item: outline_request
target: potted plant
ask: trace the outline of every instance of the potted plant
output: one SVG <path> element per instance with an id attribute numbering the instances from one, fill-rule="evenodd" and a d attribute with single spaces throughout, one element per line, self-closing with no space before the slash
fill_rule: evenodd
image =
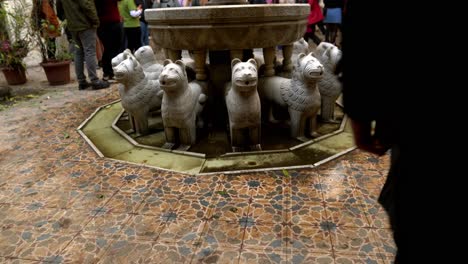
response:
<path id="1" fill-rule="evenodd" d="M 61 45 L 57 46 L 56 42 L 56 38 L 62 35 L 62 31 L 66 26 L 66 22 L 60 22 L 53 8 L 50 4 L 48 0 L 33 0 L 32 21 L 32 26 L 41 52 L 42 58 L 41 66 L 43 67 L 50 85 L 62 85 L 70 82 L 70 66 L 72 55 Z"/>
<path id="2" fill-rule="evenodd" d="M 9 12 L 5 5 L 7 3 L 0 3 L 0 66 L 7 82 L 10 85 L 22 84 L 26 82 L 26 67 L 23 60 L 27 55 L 30 49 L 32 40 L 28 25 L 28 20 L 26 16 L 24 16 L 25 4 L 24 0 L 14 1 Z"/>

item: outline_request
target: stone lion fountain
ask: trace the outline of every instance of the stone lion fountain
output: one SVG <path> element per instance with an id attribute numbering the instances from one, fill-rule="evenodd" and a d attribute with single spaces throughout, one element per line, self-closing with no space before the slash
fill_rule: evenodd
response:
<path id="1" fill-rule="evenodd" d="M 309 52 L 308 43 L 301 39 L 306 27 L 310 6 L 306 4 L 280 4 L 250 5 L 244 0 L 212 0 L 204 6 L 147 9 L 145 15 L 149 25 L 154 44 L 164 52 L 154 53 L 151 46 L 144 47 L 132 54 L 127 50 L 115 57 L 112 61 L 119 87 L 121 99 L 100 107 L 78 127 L 78 131 L 100 156 L 153 167 L 192 174 L 235 173 L 254 170 L 314 167 L 336 158 L 354 149 L 354 142 L 350 125 L 337 98 L 342 90 L 333 72 L 341 55 L 334 47 L 324 44 L 313 53 Z"/>
<path id="2" fill-rule="evenodd" d="M 156 147 L 171 150 L 186 151 L 196 144 L 202 129 L 212 133 L 217 125 L 219 130 L 225 130 L 232 152 L 262 151 L 262 120 L 276 123 L 273 108 L 281 108 L 286 112 L 290 138 L 304 142 L 319 136 L 316 120 L 323 100 L 320 95 L 318 84 L 324 73 L 324 67 L 318 58 L 307 52 L 308 46 L 301 38 L 306 28 L 309 5 L 299 4 L 250 5 L 245 0 L 212 0 L 206 6 L 147 9 L 146 14 L 154 43 L 164 50 L 166 61 L 159 65 L 150 46 L 144 46 L 132 54 L 127 50 L 113 59 L 123 107 L 128 114 L 128 119 L 136 137 L 150 135 L 149 120 L 155 110 L 159 111 L 164 133 L 164 143 Z M 186 65 L 182 57 L 182 50 L 188 50 L 192 56 L 192 63 Z M 276 61 L 276 47 L 281 47 L 283 59 L 281 63 Z M 262 50 L 262 58 L 254 56 L 253 49 Z M 214 116 L 221 116 L 223 122 L 216 124 Z M 187 70 L 194 74 L 190 79 Z M 280 72 L 283 77 L 277 76 Z"/>

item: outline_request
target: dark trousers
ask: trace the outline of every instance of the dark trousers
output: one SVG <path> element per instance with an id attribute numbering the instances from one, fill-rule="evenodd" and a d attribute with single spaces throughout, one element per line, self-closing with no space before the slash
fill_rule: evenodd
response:
<path id="1" fill-rule="evenodd" d="M 137 27 L 133 28 L 124 28 L 125 30 L 125 36 L 127 40 L 127 48 L 131 50 L 132 54 L 134 52 L 141 47 L 141 31 L 140 27 Z"/>
<path id="2" fill-rule="evenodd" d="M 115 23 L 109 23 L 101 24 L 97 31 L 99 39 L 100 39 L 104 47 L 104 50 L 101 62 L 102 62 L 104 76 L 114 77 L 111 61 L 114 57 L 118 55 L 120 50 L 120 46 L 122 42 L 123 32 L 122 24 L 119 22 Z"/>
<path id="3" fill-rule="evenodd" d="M 409 177 L 405 171 L 405 166 L 402 164 L 405 157 L 402 157 L 401 147 L 397 145 L 392 147 L 391 158 L 391 166 L 385 183 L 380 194 L 378 201 L 383 207 L 389 216 L 391 226 L 395 243 L 397 247 L 397 252 L 394 264 L 407 263 L 408 251 L 407 239 L 403 237 L 405 230 L 404 224 L 407 223 L 402 219 L 406 216 L 403 212 L 401 199 L 402 193 L 402 183 L 403 177 Z"/>

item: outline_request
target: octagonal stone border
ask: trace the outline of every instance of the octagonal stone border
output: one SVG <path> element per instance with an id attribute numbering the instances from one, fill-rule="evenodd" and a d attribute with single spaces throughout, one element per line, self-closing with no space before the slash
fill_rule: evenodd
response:
<path id="1" fill-rule="evenodd" d="M 205 158 L 205 154 L 196 153 L 187 151 L 169 150 L 157 147 L 142 145 L 137 142 L 116 126 L 116 123 L 124 112 L 120 104 L 118 100 L 99 107 L 77 128 L 78 132 L 91 147 L 100 157 L 130 164 L 137 165 L 169 171 L 198 175 L 206 175 L 223 173 L 229 174 L 273 170 L 309 168 L 313 168 L 335 159 L 355 149 L 354 142 L 351 147 L 344 148 L 332 155 L 312 164 L 306 164 L 283 166 L 274 166 L 258 168 L 230 170 L 219 170 L 204 172 L 208 162 L 216 165 L 216 161 Z M 349 124 L 348 119 L 345 115 L 338 130 L 326 135 L 319 137 L 287 149 L 250 152 L 245 152 L 227 153 L 215 159 L 223 159 L 228 163 L 233 160 L 248 162 L 249 158 L 261 156 L 276 158 L 287 155 L 291 156 L 292 152 L 309 148 L 315 144 L 327 141 L 331 141 L 334 137 L 342 135 L 349 137 L 353 140 Z M 147 159 L 142 160 L 142 157 Z"/>

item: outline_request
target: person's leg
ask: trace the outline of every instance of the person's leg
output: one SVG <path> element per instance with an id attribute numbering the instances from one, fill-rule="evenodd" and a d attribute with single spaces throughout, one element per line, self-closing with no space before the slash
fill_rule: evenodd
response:
<path id="1" fill-rule="evenodd" d="M 104 88 L 109 87 L 109 83 L 99 80 L 96 70 L 97 66 L 96 49 L 96 29 L 87 29 L 87 30 L 80 32 L 80 38 L 82 42 L 83 46 L 84 54 L 84 58 L 86 62 L 86 67 L 88 74 L 88 76 L 94 89 L 100 89 Z"/>
<path id="2" fill-rule="evenodd" d="M 125 31 L 127 36 L 128 46 L 128 50 L 129 48 L 132 52 L 132 53 L 136 51 L 137 49 L 141 47 L 141 31 L 140 27 L 137 27 L 133 28 L 126 28 Z"/>
<path id="3" fill-rule="evenodd" d="M 310 37 L 316 45 L 319 45 L 321 41 L 321 39 L 316 36 L 315 33 L 315 25 L 317 24 L 313 24 L 309 27 L 311 27 Z"/>
<path id="4" fill-rule="evenodd" d="M 90 86 L 89 85 L 86 80 L 86 77 L 84 73 L 84 55 L 83 46 L 80 37 L 80 32 L 71 32 L 72 38 L 75 45 L 74 50 L 74 56 L 75 72 L 79 85 L 79 89 L 85 89 Z"/>
<path id="5" fill-rule="evenodd" d="M 141 38 L 142 46 L 149 45 L 149 38 L 148 25 L 145 23 L 141 21 L 140 22 L 141 34 Z"/>
<path id="6" fill-rule="evenodd" d="M 402 173 L 403 168 L 401 162 L 401 152 L 400 146 L 396 145 L 392 147 L 391 154 L 391 163 L 389 172 L 385 183 L 379 196 L 378 201 L 386 211 L 389 217 L 391 227 L 393 232 L 393 237 L 397 248 L 397 252 L 394 264 L 405 263 L 403 261 L 406 256 L 407 246 L 405 241 L 402 236 L 403 223 L 401 219 L 402 217 L 401 211 L 402 211 L 400 198 L 401 192 L 398 181 L 401 181 L 401 178 L 407 176 Z"/>
<path id="7" fill-rule="evenodd" d="M 322 20 L 318 22 L 317 25 L 318 26 L 320 30 L 323 35 L 326 35 L 326 31 L 325 24 L 324 25 L 323 20 Z"/>

